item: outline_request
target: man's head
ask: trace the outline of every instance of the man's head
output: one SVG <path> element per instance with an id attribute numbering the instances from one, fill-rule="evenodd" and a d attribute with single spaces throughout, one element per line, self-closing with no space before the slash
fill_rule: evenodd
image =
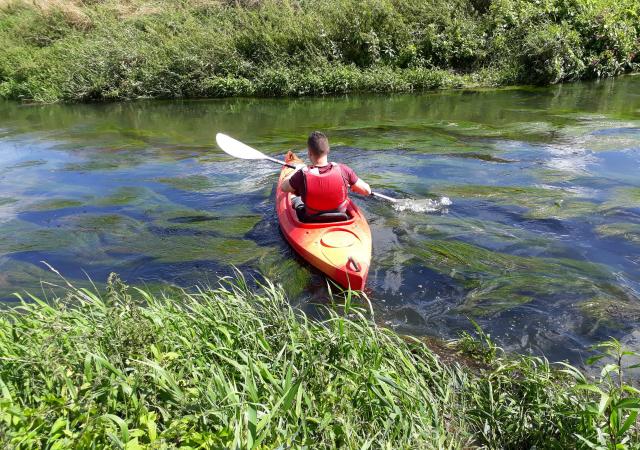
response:
<path id="1" fill-rule="evenodd" d="M 323 133 L 318 131 L 313 131 L 309 136 L 307 140 L 308 151 L 310 159 L 314 162 L 319 160 L 328 155 L 330 151 L 329 143 L 327 137 Z"/>

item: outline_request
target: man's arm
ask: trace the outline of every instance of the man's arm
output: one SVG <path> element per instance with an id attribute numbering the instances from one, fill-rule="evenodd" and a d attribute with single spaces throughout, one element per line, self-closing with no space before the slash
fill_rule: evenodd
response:
<path id="1" fill-rule="evenodd" d="M 282 180 L 280 187 L 282 191 L 286 192 L 295 193 L 295 190 L 291 186 L 289 182 L 290 176 Z"/>
<path id="2" fill-rule="evenodd" d="M 297 193 L 295 188 L 291 185 L 290 180 L 294 175 L 298 173 L 301 169 L 305 167 L 304 163 L 296 166 L 296 169 L 291 172 L 287 177 L 282 180 L 280 187 L 284 192 L 288 192 L 296 194 Z"/>
<path id="3" fill-rule="evenodd" d="M 343 175 L 345 177 L 345 181 L 349 184 L 351 191 L 359 194 L 368 196 L 372 193 L 370 186 L 366 182 L 359 178 L 353 170 L 349 167 L 345 165 L 342 165 Z"/>
<path id="4" fill-rule="evenodd" d="M 359 194 L 368 196 L 371 195 L 371 189 L 369 185 L 361 179 L 359 179 L 356 183 L 351 186 L 351 191 L 352 191 Z"/>

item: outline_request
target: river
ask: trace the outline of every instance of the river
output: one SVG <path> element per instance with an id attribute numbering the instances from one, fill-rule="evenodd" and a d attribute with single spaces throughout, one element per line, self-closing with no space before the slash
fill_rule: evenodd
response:
<path id="1" fill-rule="evenodd" d="M 354 95 L 330 98 L 151 101 L 112 104 L 38 105 L 0 103 L 0 297 L 6 302 L 16 301 L 10 293 L 29 291 L 44 297 L 62 280 L 41 262 L 46 261 L 72 283 L 85 286 L 89 279 L 102 284 L 113 270 L 129 283 L 156 289 L 169 284 L 184 287 L 215 283 L 220 276 L 232 275 L 233 264 L 250 277 L 260 273 L 285 286 L 293 302 L 302 306 L 326 301 L 325 278 L 294 256 L 279 232 L 274 207 L 274 188 L 279 168 L 271 163 L 232 160 L 215 147 L 214 134 L 220 130 L 274 156 L 289 148 L 302 152 L 307 133 L 317 129 L 329 134 L 333 159 L 347 163 L 379 192 L 404 198 L 451 198 L 452 206 L 437 212 L 395 211 L 388 203 L 374 199 L 357 199 L 369 220 L 375 242 L 367 292 L 379 322 L 405 333 L 451 338 L 471 328 L 471 317 L 505 349 L 546 355 L 550 359 L 580 361 L 589 346 L 612 335 L 640 349 L 640 181 L 640 77 L 630 76 L 612 80 L 540 88 L 528 87 L 493 90 L 467 90 L 395 95 Z"/>

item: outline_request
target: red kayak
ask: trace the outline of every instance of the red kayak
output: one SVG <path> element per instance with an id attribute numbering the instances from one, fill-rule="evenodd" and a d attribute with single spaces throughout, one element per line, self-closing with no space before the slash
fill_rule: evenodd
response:
<path id="1" fill-rule="evenodd" d="M 299 255 L 313 266 L 317 268 L 344 288 L 349 288 L 353 290 L 361 290 L 365 287 L 370 264 L 372 249 L 371 233 L 366 219 L 356 204 L 349 199 L 347 211 L 349 216 L 348 220 L 326 223 L 306 223 L 299 220 L 296 212 L 291 203 L 292 194 L 283 192 L 280 188 L 281 181 L 294 169 L 283 166 L 277 188 L 276 195 L 276 209 L 281 229 L 288 242 Z M 302 162 L 291 153 L 287 157 L 286 163 L 297 164 Z"/>

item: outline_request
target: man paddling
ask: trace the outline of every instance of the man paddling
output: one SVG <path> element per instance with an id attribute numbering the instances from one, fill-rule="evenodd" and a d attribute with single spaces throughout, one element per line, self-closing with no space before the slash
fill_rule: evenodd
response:
<path id="1" fill-rule="evenodd" d="M 293 205 L 301 219 L 305 221 L 314 221 L 324 217 L 338 216 L 347 213 L 348 190 L 364 195 L 371 195 L 371 189 L 369 185 L 358 177 L 353 170 L 346 165 L 327 161 L 330 149 L 327 137 L 319 131 L 314 131 L 309 136 L 307 140 L 308 155 L 311 162 L 310 167 L 303 164 L 297 165 L 296 170 L 281 182 L 281 189 L 286 192 L 290 192 L 296 195 L 292 201 Z M 288 153 L 287 160 L 291 159 L 293 155 Z"/>

